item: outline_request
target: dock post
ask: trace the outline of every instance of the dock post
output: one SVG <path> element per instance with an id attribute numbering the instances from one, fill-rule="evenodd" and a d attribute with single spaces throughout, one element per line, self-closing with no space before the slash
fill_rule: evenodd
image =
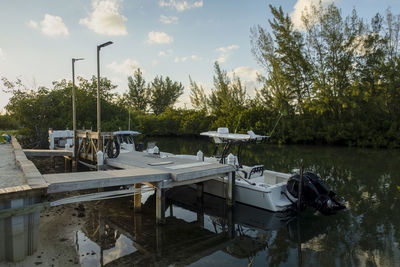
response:
<path id="1" fill-rule="evenodd" d="M 6 248 L 6 260 L 11 261 L 19 261 L 25 259 L 25 246 L 24 227 L 25 229 L 24 220 L 24 215 L 17 216 L 13 216 L 7 219 L 6 228 L 6 240 L 10 240 Z M 10 201 L 10 208 L 19 208 L 24 206 L 24 199 L 16 199 Z"/>
<path id="2" fill-rule="evenodd" d="M 204 189 L 203 183 L 197 183 L 196 186 L 196 192 L 197 198 L 198 200 L 202 200 L 203 199 L 203 195 Z"/>
<path id="3" fill-rule="evenodd" d="M 226 201 L 227 199 L 227 204 L 228 206 L 232 206 L 235 204 L 234 197 L 234 193 L 235 179 L 235 171 L 228 173 L 227 195 Z"/>
<path id="4" fill-rule="evenodd" d="M 141 212 L 141 198 L 142 196 L 140 190 L 137 194 L 137 192 L 135 192 L 134 197 L 134 211 L 135 213 L 140 212 Z M 139 184 L 134 184 L 134 188 L 137 189 L 141 189 L 142 185 L 143 184 L 137 183 Z"/>
<path id="5" fill-rule="evenodd" d="M 156 188 L 156 223 L 159 224 L 163 224 L 165 221 L 165 189 L 162 189 L 162 187 L 161 183 L 159 183 Z"/>

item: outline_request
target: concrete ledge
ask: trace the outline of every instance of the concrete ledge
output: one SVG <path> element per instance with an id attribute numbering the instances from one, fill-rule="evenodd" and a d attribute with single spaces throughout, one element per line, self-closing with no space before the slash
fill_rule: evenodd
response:
<path id="1" fill-rule="evenodd" d="M 11 142 L 12 144 L 16 162 L 16 164 L 22 171 L 26 181 L 28 185 L 34 188 L 42 189 L 47 187 L 47 184 L 43 177 L 36 167 L 33 163 L 32 161 L 28 160 L 21 146 L 18 142 L 15 136 L 12 136 Z"/>

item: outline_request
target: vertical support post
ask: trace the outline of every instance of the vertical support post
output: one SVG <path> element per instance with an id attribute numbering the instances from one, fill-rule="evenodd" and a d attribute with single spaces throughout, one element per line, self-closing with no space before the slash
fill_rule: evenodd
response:
<path id="1" fill-rule="evenodd" d="M 141 198 L 142 196 L 140 191 L 139 193 L 135 193 L 134 196 L 134 212 L 136 213 L 141 212 Z M 141 189 L 142 185 L 143 184 L 137 183 L 139 184 L 134 184 L 134 188 L 137 189 Z"/>
<path id="2" fill-rule="evenodd" d="M 235 171 L 233 171 L 228 173 L 227 193 L 226 195 L 227 197 L 226 199 L 228 207 L 229 206 L 233 206 L 235 203 L 234 198 L 234 194 L 235 178 Z"/>
<path id="3" fill-rule="evenodd" d="M 203 198 L 204 188 L 203 183 L 198 183 L 197 185 L 196 183 L 197 190 L 196 195 L 197 193 L 197 222 L 199 226 L 203 228 L 204 226 L 204 213 Z"/>
<path id="4" fill-rule="evenodd" d="M 196 191 L 197 199 L 199 200 L 203 200 L 203 197 L 204 187 L 203 183 L 197 183 L 196 186 Z"/>
<path id="5" fill-rule="evenodd" d="M 7 223 L 6 224 L 6 239 L 8 242 L 6 249 L 6 260 L 11 261 L 19 261 L 25 259 L 25 253 L 24 220 L 24 215 L 17 216 L 13 216 L 10 218 L 6 219 Z M 19 199 L 15 200 L 10 200 L 10 208 L 19 208 L 24 206 L 24 199 Z"/>
<path id="6" fill-rule="evenodd" d="M 160 182 L 157 186 L 156 191 L 156 223 L 159 224 L 163 224 L 165 221 L 165 189 L 162 189 L 162 185 Z"/>
<path id="7" fill-rule="evenodd" d="M 228 207 L 226 210 L 226 217 L 228 229 L 228 235 L 230 239 L 233 239 L 235 235 L 235 230 L 233 216 L 233 209 L 232 207 Z"/>

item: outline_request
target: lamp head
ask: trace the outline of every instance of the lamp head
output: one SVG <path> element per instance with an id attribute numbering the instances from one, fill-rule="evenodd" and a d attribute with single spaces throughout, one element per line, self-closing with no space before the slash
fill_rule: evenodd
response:
<path id="1" fill-rule="evenodd" d="M 73 62 L 81 60 L 84 60 L 84 58 L 72 58 L 72 60 Z"/>
<path id="2" fill-rule="evenodd" d="M 101 44 L 97 46 L 99 50 L 100 49 L 103 47 L 113 44 L 113 42 L 112 41 L 108 41 L 108 42 Z"/>

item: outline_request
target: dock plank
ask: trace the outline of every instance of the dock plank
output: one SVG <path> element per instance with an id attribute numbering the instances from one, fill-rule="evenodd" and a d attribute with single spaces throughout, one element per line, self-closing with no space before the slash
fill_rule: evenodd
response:
<path id="1" fill-rule="evenodd" d="M 224 175 L 235 170 L 231 165 L 225 165 L 217 163 L 201 162 L 191 159 L 179 157 L 162 157 L 144 152 L 131 152 L 121 154 L 116 158 L 107 160 L 108 165 L 119 168 L 128 166 L 137 167 L 143 167 L 162 170 L 170 173 L 172 180 L 179 182 L 189 180 L 193 180 L 198 178 L 219 175 Z M 166 165 L 158 163 L 168 162 L 169 164 Z"/>
<path id="2" fill-rule="evenodd" d="M 101 171 L 85 172 L 69 173 L 49 174 L 43 175 L 44 178 L 48 185 L 47 193 L 54 193 L 87 189 L 91 189 L 115 186 L 130 185 L 137 183 L 152 182 L 158 182 L 170 179 L 170 173 L 161 170 L 146 168 L 133 168 L 126 170 L 117 170 Z"/>

